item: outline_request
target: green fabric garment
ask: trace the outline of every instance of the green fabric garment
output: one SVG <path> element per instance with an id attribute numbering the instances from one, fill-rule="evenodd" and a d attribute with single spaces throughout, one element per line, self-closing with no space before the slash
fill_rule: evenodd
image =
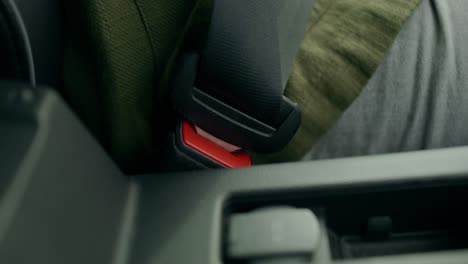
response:
<path id="1" fill-rule="evenodd" d="M 302 123 L 298 132 L 291 142 L 283 151 L 270 155 L 254 155 L 254 162 L 259 163 L 293 161 L 301 159 L 312 147 L 315 142 L 334 124 L 360 93 L 377 68 L 384 60 L 386 51 L 390 48 L 403 25 L 422 0 L 316 0 L 309 25 L 286 89 L 286 94 L 289 98 L 298 103 L 302 111 Z"/>
<path id="2" fill-rule="evenodd" d="M 155 148 L 155 123 L 162 124 L 169 108 L 169 82 L 175 63 L 182 48 L 187 48 L 185 43 L 191 42 L 194 49 L 202 42 L 194 40 L 194 35 L 206 31 L 210 14 L 211 0 L 74 0 L 64 2 L 66 23 L 65 28 L 66 39 L 64 75 L 65 89 L 64 94 L 84 122 L 96 136 L 117 162 L 125 169 L 141 168 Z"/>

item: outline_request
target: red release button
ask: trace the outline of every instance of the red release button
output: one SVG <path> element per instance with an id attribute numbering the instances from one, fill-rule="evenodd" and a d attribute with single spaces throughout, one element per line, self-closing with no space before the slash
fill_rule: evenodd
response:
<path id="1" fill-rule="evenodd" d="M 237 153 L 231 153 L 227 151 L 221 147 L 211 142 L 197 134 L 194 127 L 190 124 L 184 121 L 182 123 L 182 138 L 185 145 L 193 149 L 209 158 L 218 162 L 224 166 L 228 168 L 233 168 L 248 167 L 252 165 L 251 157 L 246 153 L 241 152 Z"/>

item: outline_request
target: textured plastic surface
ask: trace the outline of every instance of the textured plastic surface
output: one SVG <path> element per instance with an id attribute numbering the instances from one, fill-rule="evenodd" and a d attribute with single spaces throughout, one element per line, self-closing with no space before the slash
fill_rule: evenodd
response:
<path id="1" fill-rule="evenodd" d="M 274 259 L 284 257 L 299 256 L 311 258 L 317 249 L 319 244 L 320 234 L 320 226 L 317 218 L 309 209 L 289 208 L 265 208 L 248 213 L 240 214 L 234 214 L 229 217 L 229 225 L 227 250 L 228 258 L 235 259 L 246 259 L 265 258 Z"/>
<path id="2" fill-rule="evenodd" d="M 34 110 L 37 106 L 33 99 L 38 94 L 28 87 L 25 88 L 22 84 L 15 82 L 0 81 L 0 159 L 1 163 L 0 170 L 0 200 L 7 190 L 11 182 L 14 178 L 15 172 L 30 147 L 37 129 L 37 124 L 27 119 L 19 122 L 10 116 L 14 107 L 21 105 L 24 110 Z M 15 118 L 27 118 L 23 112 L 16 112 Z"/>
<path id="3" fill-rule="evenodd" d="M 24 100 L 13 100 L 14 104 L 5 104 L 2 99 L 0 123 L 18 123 L 18 133 L 9 133 L 13 143 L 16 135 L 22 140 L 33 135 L 30 144 L 25 140 L 27 151 L 7 152 L 14 157 L 8 160 L 21 163 L 1 172 L 14 173 L 6 190 L 1 198 L 0 209 L 0 263 L 18 264 L 27 263 L 45 263 L 49 264 L 68 263 L 110 263 L 125 264 L 176 263 L 223 264 L 222 247 L 223 235 L 222 231 L 223 215 L 233 197 L 266 195 L 274 199 L 298 193 L 315 194 L 343 194 L 358 191 L 377 191 L 423 189 L 433 186 L 459 186 L 468 183 L 468 148 L 462 148 L 348 159 L 252 167 L 247 169 L 203 171 L 188 173 L 149 175 L 136 178 L 137 182 L 133 185 L 121 173 L 95 141 L 54 93 L 45 92 L 28 96 L 6 96 L 7 88 L 2 86 L 0 99 L 13 98 L 34 99 L 28 104 L 23 104 Z M 399 264 L 403 263 L 430 264 L 465 264 L 468 257 L 468 250 L 339 261 L 348 264 Z M 335 263 L 327 247 L 328 241 L 325 235 L 312 263 Z M 10 148 L 0 148 L 3 156 Z M 132 253 L 127 263 L 127 253 L 130 248 Z M 357 205 L 367 206 L 366 202 Z"/>
<path id="4" fill-rule="evenodd" d="M 356 189 L 373 191 L 404 188 L 423 188 L 429 186 L 457 185 L 468 180 L 468 147 L 380 156 L 263 166 L 234 170 L 221 170 L 142 176 L 139 180 L 141 187 L 141 198 L 132 253 L 131 264 L 170 263 L 223 264 L 222 250 L 223 232 L 223 212 L 228 204 L 222 203 L 233 196 L 262 194 L 277 197 L 296 193 L 325 194 L 349 192 Z M 347 260 L 342 262 L 357 264 L 377 263 L 381 264 L 400 263 L 434 264 L 438 263 L 465 264 L 468 257 L 468 250 L 460 251 L 373 258 L 369 259 Z M 321 257 L 311 262 L 328 264 L 334 260 L 323 245 L 317 253 Z M 177 196 L 177 206 L 168 207 L 168 201 L 172 201 Z"/>
<path id="5" fill-rule="evenodd" d="M 27 147 L 25 152 L 21 144 L 17 145 L 19 151 L 13 151 L 9 148 L 0 147 L 0 156 L 11 155 L 9 159 L 0 159 L 0 168 L 11 167 L 1 177 L 11 179 L 0 201 L 0 263 L 17 264 L 31 263 L 42 264 L 76 263 L 107 264 L 114 262 L 120 233 L 125 204 L 129 193 L 129 179 L 120 172 L 104 151 L 84 128 L 77 119 L 54 92 L 37 88 L 33 93 L 31 87 L 22 85 L 11 85 L 3 83 L 0 86 L 0 128 L 7 124 L 9 129 L 0 131 L 0 136 L 5 137 L 5 131 L 11 142 L 24 141 Z M 32 91 L 26 96 L 23 91 Z M 4 162 L 13 162 L 16 164 L 4 164 Z M 14 100 L 3 100 L 9 98 L 18 98 Z"/>

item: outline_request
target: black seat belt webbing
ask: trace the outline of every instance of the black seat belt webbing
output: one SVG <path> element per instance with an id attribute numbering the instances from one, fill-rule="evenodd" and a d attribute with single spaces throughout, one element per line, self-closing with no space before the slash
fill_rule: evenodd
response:
<path id="1" fill-rule="evenodd" d="M 287 144 L 296 131 L 300 123 L 300 113 L 296 104 L 288 100 L 283 94 L 295 57 L 301 43 L 313 4 L 313 0 L 215 0 L 212 17 L 205 49 L 199 54 L 186 55 L 176 77 L 174 95 L 176 108 L 190 121 L 208 132 L 226 141 L 257 152 L 271 152 L 279 150 Z"/>

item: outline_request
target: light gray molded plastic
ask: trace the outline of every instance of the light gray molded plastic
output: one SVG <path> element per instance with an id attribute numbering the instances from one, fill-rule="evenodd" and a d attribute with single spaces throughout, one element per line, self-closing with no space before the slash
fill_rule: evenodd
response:
<path id="1" fill-rule="evenodd" d="M 307 258 L 311 258 L 318 248 L 320 236 L 320 225 L 318 220 L 314 213 L 307 209 L 280 207 L 278 208 L 267 208 L 251 212 L 231 215 L 229 222 L 229 232 L 227 236 L 228 241 L 227 246 L 227 254 L 229 258 L 234 259 L 277 258 L 283 256 L 298 256 Z"/>
<path id="2" fill-rule="evenodd" d="M 10 96 L 7 88 L 0 84 L 0 99 L 20 98 L 18 105 L 3 106 L 4 100 L 0 100 L 0 128 L 9 134 L 9 147 L 0 148 L 0 156 L 10 158 L 1 160 L 19 164 L 7 167 L 0 163 L 6 184 L 0 197 L 0 263 L 17 264 L 29 263 L 50 264 L 73 263 L 106 264 L 164 264 L 169 263 L 222 264 L 222 219 L 225 208 L 232 197 L 247 195 L 269 195 L 292 193 L 329 193 L 365 188 L 375 190 L 468 184 L 468 147 L 390 155 L 311 162 L 273 165 L 234 170 L 209 170 L 196 172 L 139 176 L 130 180 L 123 175 L 76 118 L 53 92 L 41 90 L 32 96 Z M 459 251 L 372 258 L 332 262 L 352 264 L 398 264 L 402 263 L 429 264 L 465 264 L 468 257 L 468 249 Z M 324 234 L 312 263 L 332 263 L 328 245 L 328 238 Z M 325 227 L 320 212 L 316 212 L 319 218 L 323 235 Z M 32 98 L 33 105 L 21 105 L 22 99 L 28 102 Z"/>
<path id="3" fill-rule="evenodd" d="M 225 202 L 235 195 L 267 194 L 305 192 L 335 192 L 340 190 L 366 187 L 375 190 L 393 188 L 406 188 L 448 185 L 468 182 L 468 147 L 400 154 L 298 163 L 272 165 L 233 170 L 219 170 L 160 175 L 149 175 L 140 177 L 141 193 L 131 264 L 180 263 L 207 264 L 222 264 L 222 218 Z M 336 263 L 377 263 L 381 264 L 400 263 L 453 263 L 466 264 L 468 259 L 468 249 L 447 253 L 439 253 L 421 254 L 342 261 Z M 332 263 L 329 252 L 318 252 L 319 257 L 314 263 Z M 326 251 L 327 247 L 322 245 L 322 249 Z"/>
<path id="4" fill-rule="evenodd" d="M 33 263 L 38 264 L 106 264 L 115 261 L 116 250 L 121 232 L 122 218 L 131 186 L 127 177 L 123 175 L 71 112 L 54 92 L 39 90 L 27 96 L 15 96 L 22 91 L 28 91 L 28 86 L 0 84 L 0 103 L 0 128 L 7 125 L 11 130 L 1 130 L 0 136 L 8 136 L 10 142 L 24 141 L 27 147 L 15 152 L 9 152 L 12 148 L 0 148 L 0 156 L 11 155 L 8 161 L 18 164 L 0 176 L 10 178 L 3 194 L 0 198 L 0 263 L 17 264 Z M 0 160 L 0 167 L 5 167 L 4 160 Z"/>

